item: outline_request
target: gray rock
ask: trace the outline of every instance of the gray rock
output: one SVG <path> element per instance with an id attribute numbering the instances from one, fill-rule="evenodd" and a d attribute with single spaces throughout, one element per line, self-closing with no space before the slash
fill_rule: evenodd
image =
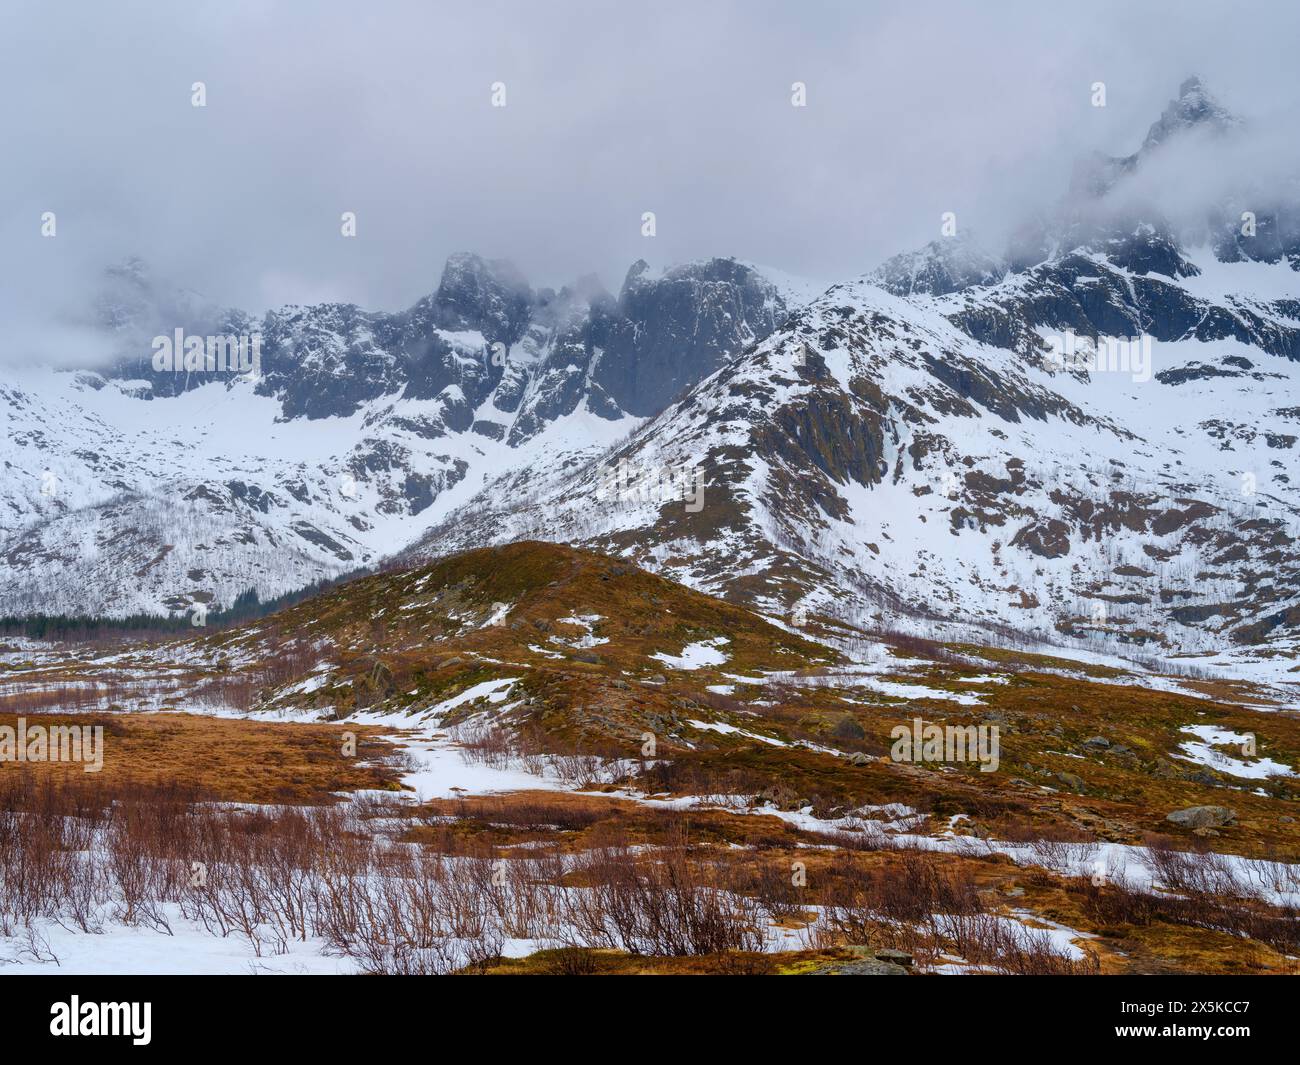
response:
<path id="1" fill-rule="evenodd" d="M 1191 807 L 1171 812 L 1166 817 L 1166 821 L 1193 829 L 1219 827 L 1230 823 L 1235 817 L 1235 810 L 1221 806 L 1208 805 Z"/>
<path id="2" fill-rule="evenodd" d="M 1086 790 L 1086 785 L 1082 778 L 1075 774 L 1066 772 L 1060 772 L 1056 774 L 1056 778 L 1064 787 L 1073 792 L 1079 794 L 1083 794 Z"/>
<path id="3" fill-rule="evenodd" d="M 1098 749 L 1105 749 L 1111 747 L 1111 743 L 1105 738 L 1099 735 L 1088 738 L 1083 742 L 1083 746 Z"/>

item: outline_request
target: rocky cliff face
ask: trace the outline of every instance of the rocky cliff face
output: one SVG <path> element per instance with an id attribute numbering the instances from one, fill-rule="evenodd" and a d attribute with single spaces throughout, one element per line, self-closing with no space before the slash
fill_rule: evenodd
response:
<path id="1" fill-rule="evenodd" d="M 788 311 L 784 300 L 773 285 L 751 269 L 732 260 L 715 260 L 679 267 L 652 279 L 643 260 L 630 269 L 615 309 L 594 326 L 593 341 L 603 352 L 594 377 L 621 408 L 639 417 L 658 413 L 685 388 L 719 368 L 727 356 L 772 333 Z"/>
<path id="2" fill-rule="evenodd" d="M 771 333 L 788 311 L 785 297 L 753 268 L 730 259 L 715 259 L 684 265 L 655 276 L 643 260 L 632 266 L 616 299 L 590 276 L 558 291 L 534 291 L 511 264 L 461 253 L 448 258 L 438 289 L 402 313 L 367 312 L 349 303 L 294 306 L 268 313 L 259 324 L 240 312 L 200 304 L 183 306 L 155 292 L 139 260 L 109 271 L 100 319 L 121 336 L 120 346 L 128 351 L 108 376 L 150 381 L 153 396 L 172 395 L 230 377 L 224 373 L 157 373 L 150 364 L 149 340 L 158 333 L 261 332 L 262 373 L 257 392 L 278 400 L 286 418 L 347 417 L 377 397 L 398 393 L 408 399 L 431 400 L 455 387 L 471 411 L 489 399 L 495 410 L 513 414 L 538 381 L 521 367 L 547 373 L 569 366 L 582 370 L 576 393 L 569 373 L 552 374 L 551 386 L 568 398 L 541 400 L 545 410 L 571 412 L 584 389 L 596 387 L 599 407 L 613 417 L 619 411 L 641 417 L 657 413 L 683 389 L 719 367 L 726 356 Z M 533 432 L 554 415 L 534 411 Z"/>

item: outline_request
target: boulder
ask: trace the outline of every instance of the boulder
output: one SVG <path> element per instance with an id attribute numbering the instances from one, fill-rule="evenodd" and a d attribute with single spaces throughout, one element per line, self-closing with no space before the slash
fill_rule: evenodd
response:
<path id="1" fill-rule="evenodd" d="M 1083 779 L 1075 774 L 1067 772 L 1059 772 L 1055 774 L 1057 781 L 1067 789 L 1077 794 L 1084 794 L 1086 791 L 1086 785 Z"/>
<path id="2" fill-rule="evenodd" d="M 1220 827 L 1229 823 L 1235 818 L 1235 810 L 1221 806 L 1208 805 L 1185 808 L 1171 812 L 1165 817 L 1166 821 L 1193 829 Z"/>

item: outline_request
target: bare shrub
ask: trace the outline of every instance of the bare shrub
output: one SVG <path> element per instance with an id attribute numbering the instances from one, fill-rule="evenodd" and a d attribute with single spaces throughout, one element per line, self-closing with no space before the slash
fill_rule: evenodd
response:
<path id="1" fill-rule="evenodd" d="M 677 828 L 666 845 L 652 855 L 637 855 L 619 835 L 577 858 L 575 874 L 583 889 L 568 893 L 567 921 L 580 945 L 621 949 L 633 954 L 679 956 L 762 949 L 761 906 L 755 901 L 720 888 L 725 876 L 720 869 L 692 855 L 684 825 Z"/>

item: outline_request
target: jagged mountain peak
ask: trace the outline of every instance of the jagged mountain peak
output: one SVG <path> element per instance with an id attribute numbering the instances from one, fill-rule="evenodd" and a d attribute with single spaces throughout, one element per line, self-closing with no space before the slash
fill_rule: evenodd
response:
<path id="1" fill-rule="evenodd" d="M 445 262 L 440 287 L 455 286 L 465 283 L 467 277 L 479 283 L 494 283 L 523 290 L 528 290 L 528 282 L 512 261 L 508 259 L 489 259 L 469 250 L 449 254 Z"/>
<path id="2" fill-rule="evenodd" d="M 1193 276 L 1199 272 L 1185 257 L 1179 229 L 1164 216 L 1161 197 L 1145 187 L 1135 196 L 1133 179 L 1151 157 L 1183 137 L 1198 132 L 1220 135 L 1239 129 L 1244 123 L 1216 100 L 1199 76 L 1191 75 L 1180 84 L 1179 92 L 1149 129 L 1141 146 L 1129 156 L 1115 157 L 1098 151 L 1076 161 L 1067 194 L 1055 208 L 1016 227 L 1002 256 L 986 251 L 968 229 L 890 258 L 867 278 L 897 296 L 941 296 L 997 284 L 1010 273 L 1019 273 L 1076 252 L 1103 254 L 1114 264 L 1141 274 L 1158 273 L 1173 277 Z M 1278 257 L 1287 252 L 1248 246 L 1232 252 L 1238 257 Z M 1206 204 L 1206 215 L 1215 218 L 1211 228 L 1222 229 L 1220 204 Z M 1201 231 L 1208 225 L 1204 218 L 1197 220 Z"/>
<path id="3" fill-rule="evenodd" d="M 1169 102 L 1161 114 L 1150 127 L 1140 147 L 1130 156 L 1116 157 L 1098 151 L 1076 163 L 1069 194 L 1077 201 L 1102 198 L 1110 194 L 1120 182 L 1139 172 L 1154 154 L 1189 135 L 1199 133 L 1217 136 L 1241 129 L 1245 123 L 1216 100 L 1198 76 L 1192 75 L 1181 83 L 1178 96 Z"/>
<path id="4" fill-rule="evenodd" d="M 529 312 L 534 299 L 531 287 L 517 268 L 509 260 L 488 260 L 472 253 L 455 253 L 448 258 L 435 298 L 438 325 L 455 330 L 478 330 L 491 342 L 512 344 L 518 341 L 527 327 Z"/>
<path id="5" fill-rule="evenodd" d="M 15 520 L 0 533 L 0 565 L 13 609 L 105 613 L 181 611 L 193 604 L 226 605 L 249 588 L 270 596 L 355 566 L 368 565 L 403 546 L 493 475 L 515 469 L 560 470 L 611 445 L 739 351 L 770 334 L 787 315 L 788 302 L 758 270 L 730 259 L 704 260 L 637 277 L 617 299 L 591 274 L 559 290 L 534 289 L 511 263 L 460 252 L 448 259 L 438 288 L 403 312 L 372 311 L 345 302 L 283 307 L 256 321 L 238 312 L 181 310 L 138 262 L 109 277 L 124 296 L 117 319 L 100 318 L 122 356 L 100 379 L 42 373 L 18 387 L 4 413 L 9 465 L 1 505 Z M 150 338 L 182 328 L 187 335 L 260 334 L 260 374 L 162 371 L 152 366 Z M 178 466 L 167 458 L 186 440 L 221 452 L 217 465 L 199 456 Z M 224 439 L 231 423 L 239 425 L 238 442 Z M 94 542 L 81 556 L 65 545 Z"/>
<path id="6" fill-rule="evenodd" d="M 142 256 L 131 254 L 103 269 L 95 297 L 91 321 L 98 326 L 123 335 L 123 342 L 128 344 L 140 337 L 158 332 L 160 327 L 169 324 L 168 329 L 201 321 L 211 321 L 231 312 L 219 307 L 205 296 L 191 289 L 157 284 L 149 263 Z"/>
<path id="7" fill-rule="evenodd" d="M 1006 262 L 986 251 L 974 236 L 960 232 L 950 237 L 941 237 L 914 251 L 902 253 L 885 261 L 868 278 L 895 295 L 906 296 L 926 294 L 939 296 L 970 287 L 994 284 L 1007 274 Z"/>
<path id="8" fill-rule="evenodd" d="M 623 294 L 638 286 L 684 281 L 701 282 L 721 282 L 735 284 L 746 284 L 756 282 L 760 284 L 771 284 L 761 270 L 734 257 L 715 256 L 673 264 L 656 271 L 645 259 L 638 259 L 628 270 L 621 290 Z"/>
<path id="9" fill-rule="evenodd" d="M 637 259 L 629 268 L 625 276 L 621 292 L 626 291 L 644 277 L 651 273 L 651 268 L 649 263 L 644 259 Z"/>
<path id="10" fill-rule="evenodd" d="M 1148 152 L 1165 143 L 1172 137 L 1185 131 L 1196 129 L 1208 129 L 1218 132 L 1224 132 L 1240 127 L 1242 121 L 1220 104 L 1208 90 L 1199 76 L 1191 75 L 1181 83 L 1178 97 L 1169 103 L 1160 117 L 1150 128 L 1143 143 L 1141 151 Z"/>

